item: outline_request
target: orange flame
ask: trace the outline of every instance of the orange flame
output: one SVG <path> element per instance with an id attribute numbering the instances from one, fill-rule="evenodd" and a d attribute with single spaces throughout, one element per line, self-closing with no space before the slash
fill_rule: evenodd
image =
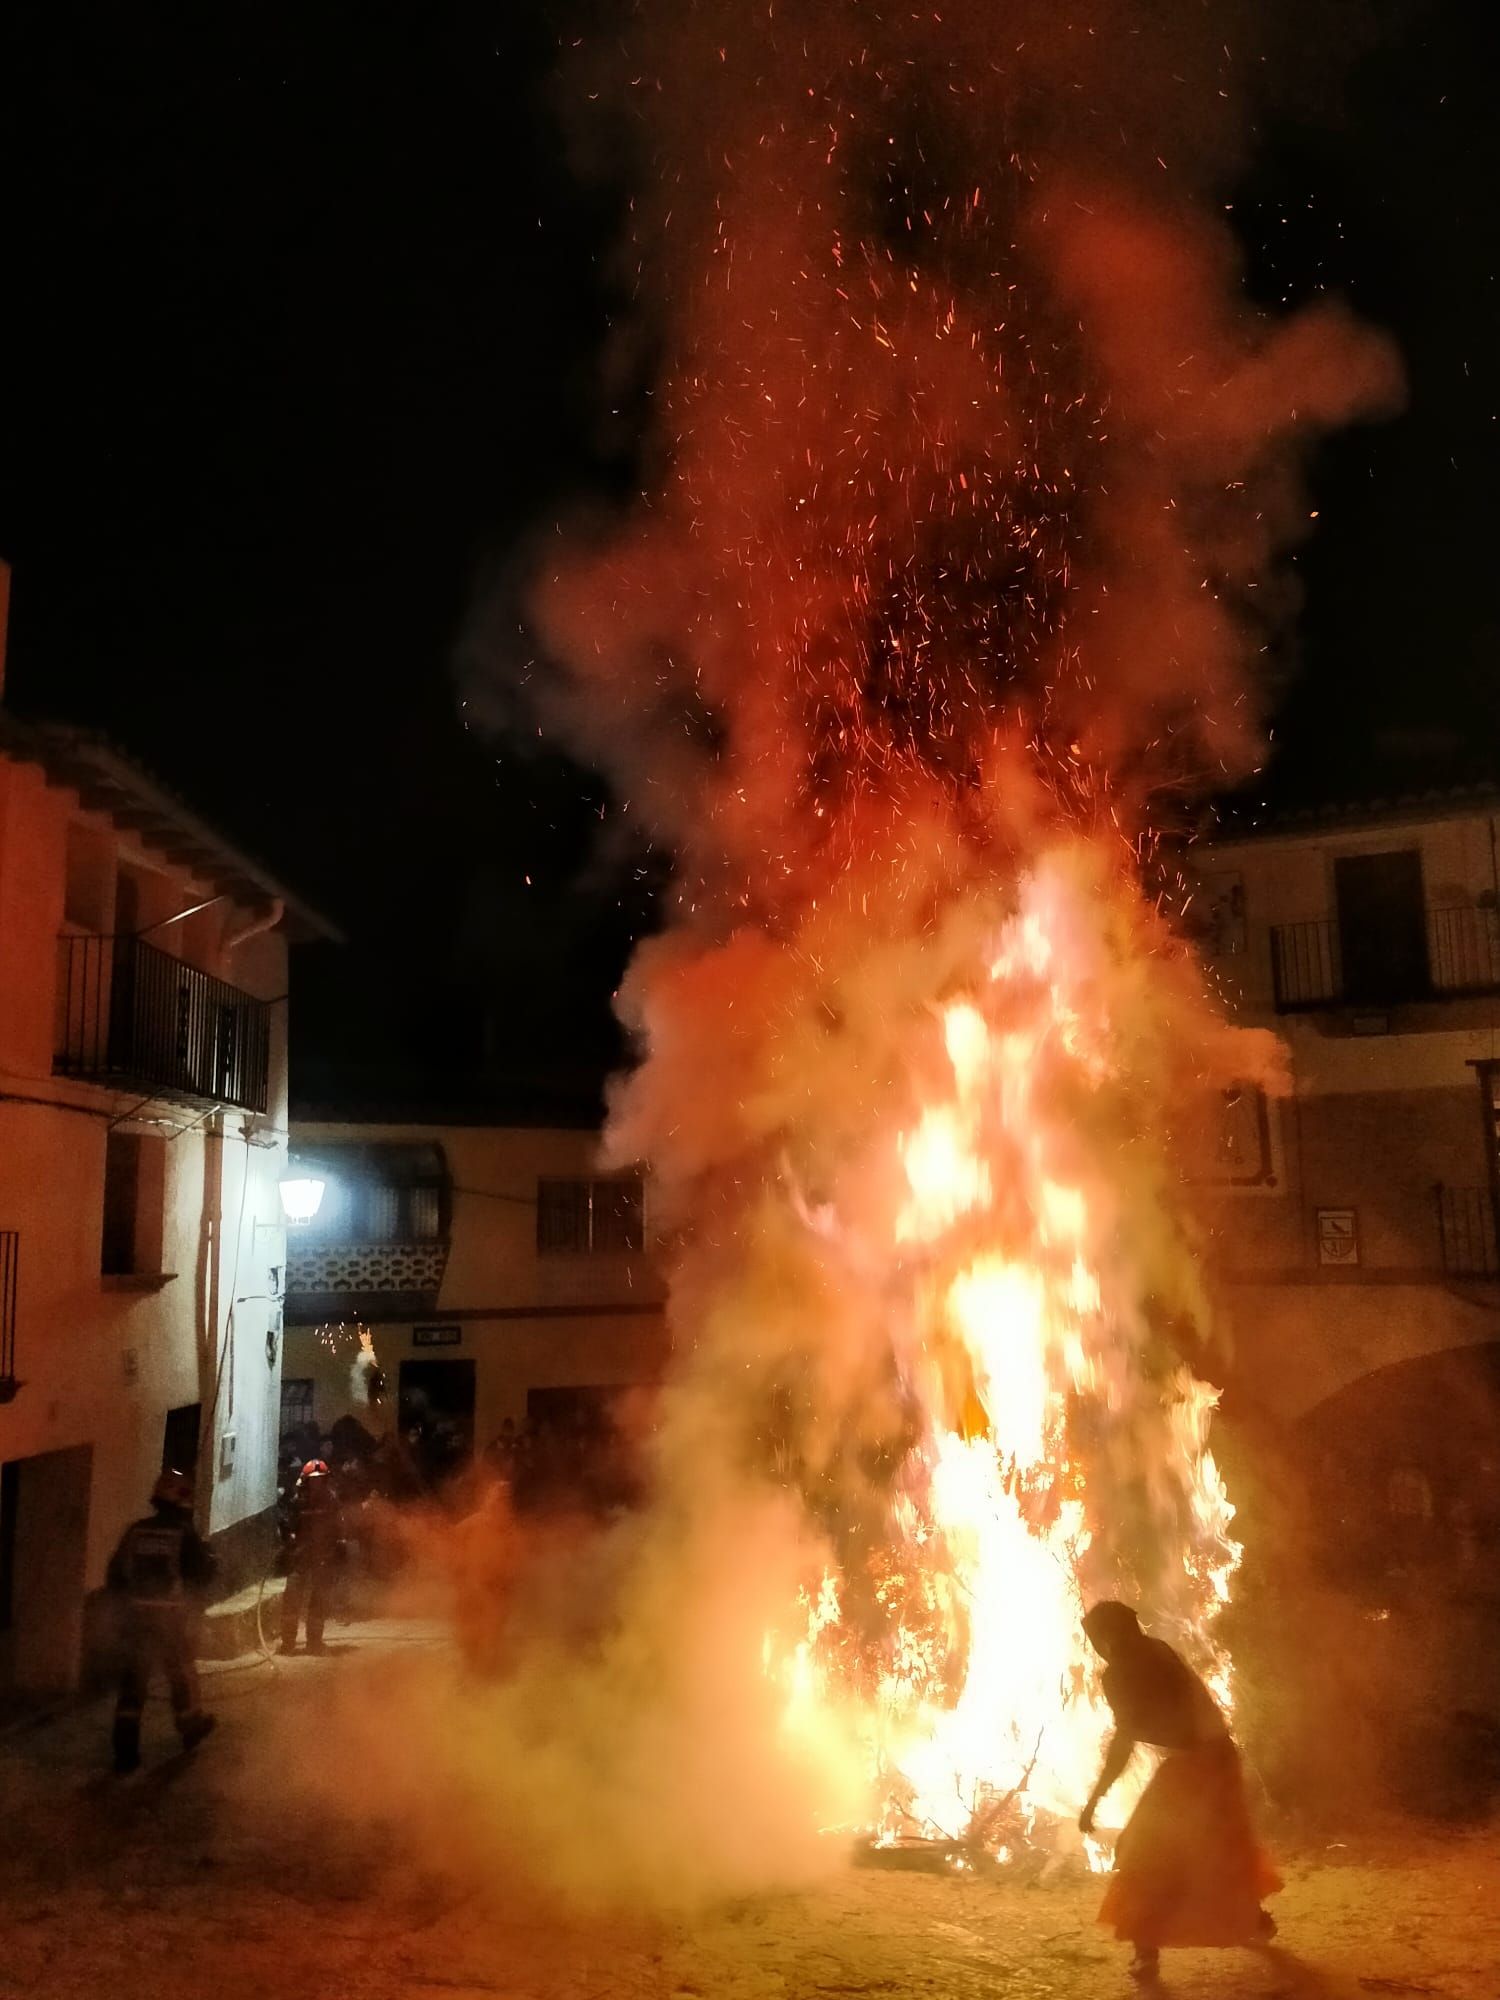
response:
<path id="1" fill-rule="evenodd" d="M 917 1410 L 917 1432 L 891 1501 L 889 1569 L 875 1592 L 889 1618 L 873 1680 L 861 1678 L 842 1627 L 840 1579 L 830 1570 L 809 1596 L 807 1630 L 788 1656 L 773 1656 L 802 1729 L 824 1704 L 863 1697 L 863 1733 L 885 1789 L 881 1834 L 975 1841 L 1000 1854 L 999 1825 L 1071 1827 L 1096 1776 L 1110 1722 L 1082 1625 L 1085 1595 L 1148 1586 L 1155 1601 L 1144 1605 L 1195 1653 L 1222 1703 L 1231 1701 L 1230 1663 L 1211 1632 L 1238 1560 L 1231 1505 L 1206 1441 L 1217 1394 L 1171 1353 L 1147 1306 L 1151 1264 L 1174 1234 L 1166 1138 L 1146 1116 L 1163 1080 L 1142 1078 L 1165 1029 L 1150 984 L 1173 979 L 1136 941 L 1122 947 L 1109 892 L 1066 852 L 1037 863 L 969 991 L 938 1008 L 942 1058 L 922 1073 L 942 1079 L 896 1139 L 892 1236 L 911 1295 L 900 1365 Z M 1126 1784 L 1110 1795 L 1100 1824 L 1118 1827 L 1134 1797 Z"/>

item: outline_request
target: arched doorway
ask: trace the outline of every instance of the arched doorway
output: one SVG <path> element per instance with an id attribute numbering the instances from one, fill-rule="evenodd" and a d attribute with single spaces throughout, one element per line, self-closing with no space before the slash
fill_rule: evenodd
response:
<path id="1" fill-rule="evenodd" d="M 1355 1380 L 1308 1412 L 1294 1428 L 1306 1483 L 1310 1531 L 1325 1571 L 1347 1585 L 1386 1592 L 1396 1583 L 1485 1594 L 1495 1588 L 1500 1556 L 1500 1343 L 1500 1339 L 1396 1362 Z"/>
<path id="2" fill-rule="evenodd" d="M 1383 1790 L 1411 1809 L 1440 1816 L 1478 1817 L 1500 1797 L 1500 1341 L 1437 1352 L 1384 1366 L 1351 1382 L 1307 1413 L 1294 1428 L 1293 1450 L 1304 1493 L 1302 1520 L 1311 1567 L 1327 1586 L 1300 1635 L 1340 1691 L 1339 1709 L 1326 1720 L 1336 1732 L 1363 1730 Z"/>

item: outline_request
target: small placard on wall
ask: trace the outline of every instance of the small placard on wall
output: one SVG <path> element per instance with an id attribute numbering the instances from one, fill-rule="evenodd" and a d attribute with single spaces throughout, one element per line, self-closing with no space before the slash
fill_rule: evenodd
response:
<path id="1" fill-rule="evenodd" d="M 459 1325 L 430 1325 L 415 1327 L 413 1331 L 413 1345 L 417 1347 L 445 1347 L 462 1345 L 462 1331 Z"/>
<path id="2" fill-rule="evenodd" d="M 1321 1266 L 1357 1266 L 1360 1260 L 1356 1210 L 1348 1209 L 1318 1209 L 1316 1213 L 1318 1260 Z"/>

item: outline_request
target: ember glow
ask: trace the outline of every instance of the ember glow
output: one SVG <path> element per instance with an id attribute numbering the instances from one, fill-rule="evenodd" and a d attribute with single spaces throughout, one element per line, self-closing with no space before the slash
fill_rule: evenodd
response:
<path id="1" fill-rule="evenodd" d="M 664 1404 L 653 1509 L 626 1566 L 619 1611 L 632 1665 L 653 1661 L 644 1740 L 682 1739 L 689 1712 L 746 1735 L 716 1822 L 786 1826 L 760 1870 L 783 1867 L 794 1821 L 1002 1849 L 1072 1842 L 1106 1727 L 1080 1616 L 1092 1596 L 1124 1595 L 1232 1695 L 1213 1625 L 1236 1565 L 1232 1510 L 1207 1445 L 1214 1396 L 1192 1367 L 1214 1343 L 1191 1180 L 1215 1093 L 1277 1073 L 1270 1041 L 1228 1027 L 1169 914 L 1174 879 L 1157 826 L 1207 781 L 1246 770 L 1258 735 L 1248 667 L 1264 641 L 1276 557 L 1305 521 L 1295 470 L 1303 436 L 1392 394 L 1390 357 L 1332 306 L 1277 325 L 1246 306 L 1212 186 L 1230 150 L 1229 51 L 1184 8 L 1183 34 L 1110 6 L 1060 24 L 1052 6 L 962 4 L 922 17 L 812 0 L 806 6 L 643 7 L 585 80 L 637 138 L 642 170 L 624 269 L 664 357 L 648 397 L 656 422 L 640 497 L 617 521 L 552 537 L 538 562 L 529 689 L 545 721 L 614 779 L 627 823 L 674 857 L 666 931 L 640 948 L 619 997 L 641 1058 L 613 1095 L 608 1156 L 647 1165 L 669 1256 L 677 1370 Z M 705 1689 L 683 1663 L 712 1656 L 723 1684 Z"/>

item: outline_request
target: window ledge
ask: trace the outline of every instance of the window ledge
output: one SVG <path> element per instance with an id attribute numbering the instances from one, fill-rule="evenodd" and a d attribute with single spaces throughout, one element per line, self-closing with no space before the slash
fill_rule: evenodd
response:
<path id="1" fill-rule="evenodd" d="M 176 1280 L 178 1274 L 174 1272 L 155 1273 L 117 1273 L 101 1275 L 101 1290 L 108 1292 L 130 1292 L 143 1293 L 159 1291 Z"/>

